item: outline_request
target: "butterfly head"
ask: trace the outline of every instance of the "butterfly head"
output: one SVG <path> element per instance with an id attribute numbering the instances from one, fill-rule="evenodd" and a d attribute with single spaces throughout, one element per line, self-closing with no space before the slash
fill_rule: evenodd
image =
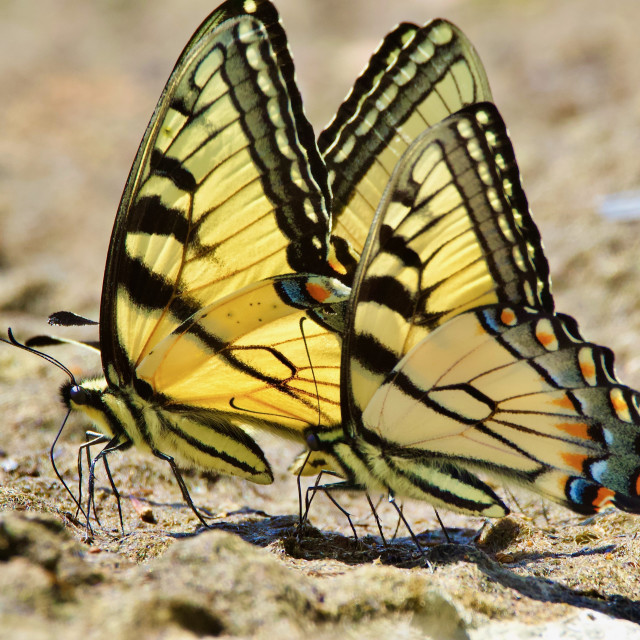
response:
<path id="1" fill-rule="evenodd" d="M 63 402 L 67 407 L 75 409 L 90 402 L 90 394 L 83 386 L 76 384 L 72 381 L 68 381 L 63 384 L 60 391 Z"/>
<path id="2" fill-rule="evenodd" d="M 112 437 L 122 430 L 114 426 L 118 423 L 108 417 L 113 413 L 109 409 L 117 399 L 109 397 L 108 385 L 104 377 L 86 379 L 79 384 L 74 380 L 68 380 L 61 386 L 60 391 L 62 401 L 69 410 L 79 411 L 86 415 L 99 429 L 104 434 Z"/>
<path id="3" fill-rule="evenodd" d="M 351 477 L 349 466 L 343 463 L 341 452 L 347 446 L 345 442 L 345 435 L 342 426 L 338 425 L 332 428 L 322 427 L 310 427 L 305 434 L 306 450 L 298 456 L 290 466 L 289 471 L 296 475 L 308 476 L 315 475 L 323 471 L 345 477 Z"/>
<path id="4" fill-rule="evenodd" d="M 98 399 L 102 396 L 106 388 L 106 381 L 102 378 L 84 380 L 79 384 L 74 380 L 67 381 L 61 386 L 60 391 L 61 397 L 63 402 L 67 408 L 75 410 L 83 410 L 87 407 L 94 405 Z"/>

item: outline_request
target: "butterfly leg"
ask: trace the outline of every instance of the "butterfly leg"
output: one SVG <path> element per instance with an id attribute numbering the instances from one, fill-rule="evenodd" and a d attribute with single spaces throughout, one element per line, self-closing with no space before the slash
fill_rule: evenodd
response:
<path id="1" fill-rule="evenodd" d="M 88 492 L 87 509 L 86 513 L 87 517 L 87 529 L 92 532 L 90 526 L 90 519 L 91 507 L 93 503 L 94 516 L 98 525 L 102 526 L 97 513 L 97 509 L 95 501 L 95 466 L 100 459 L 105 455 L 106 447 L 104 447 L 91 462 L 89 467 L 88 488 Z"/>
<path id="2" fill-rule="evenodd" d="M 194 514 L 205 528 L 209 529 L 210 527 L 194 504 L 182 475 L 178 467 L 175 462 L 174 458 L 157 450 L 153 450 L 154 457 L 155 456 L 169 464 L 179 487 L 183 498 Z"/>
<path id="3" fill-rule="evenodd" d="M 393 505 L 402 521 L 407 529 L 414 543 L 422 556 L 424 556 L 424 551 L 417 538 L 411 528 L 403 513 L 401 508 L 397 504 L 395 500 L 395 496 L 390 490 L 389 494 L 388 501 Z M 433 569 L 427 559 L 427 563 L 430 569 L 433 571 Z"/>
<path id="4" fill-rule="evenodd" d="M 356 531 L 352 521 L 350 513 L 345 510 L 337 501 L 331 494 L 328 490 L 322 489 L 327 497 L 334 505 L 346 518 L 352 531 L 355 543 L 356 541 L 357 543 L 359 539 Z"/>
<path id="5" fill-rule="evenodd" d="M 376 509 L 372 501 L 368 492 L 367 491 L 366 497 L 377 526 L 384 547 L 388 546 L 382 529 L 382 525 Z"/>
<path id="6" fill-rule="evenodd" d="M 312 452 L 309 450 L 304 462 L 301 466 L 296 476 L 297 489 L 298 493 L 299 513 L 299 521 L 298 526 L 299 530 L 302 528 L 303 524 L 307 517 L 310 506 L 310 502 L 308 498 L 308 490 L 305 499 L 305 509 L 303 515 L 302 500 L 302 487 L 301 482 L 302 472 L 306 465 Z M 316 478 L 316 485 L 318 484 L 319 480 L 322 475 L 322 470 Z"/>
<path id="7" fill-rule="evenodd" d="M 318 491 L 323 491 L 327 497 L 346 518 L 352 531 L 355 541 L 358 541 L 358 537 L 350 515 L 335 499 L 326 488 L 331 487 L 335 485 L 319 485 L 319 481 L 324 472 L 320 472 L 313 486 L 309 487 L 307 490 L 305 498 L 305 511 L 300 522 L 301 525 L 306 522 L 311 504 L 312 501 Z"/>
<path id="8" fill-rule="evenodd" d="M 78 473 L 78 495 L 76 517 L 77 518 L 79 513 L 82 512 L 83 516 L 87 517 L 85 512 L 81 506 L 83 499 L 83 481 L 82 458 L 83 450 L 86 454 L 87 464 L 87 468 L 90 469 L 92 460 L 90 450 L 92 446 L 109 442 L 109 438 L 97 432 L 87 431 L 86 436 L 92 439 L 79 446 L 78 453 L 77 469 Z"/>
<path id="9" fill-rule="evenodd" d="M 353 484 L 347 481 L 334 483 L 326 485 L 319 485 L 319 480 L 324 472 L 321 472 L 318 476 L 314 485 L 307 490 L 306 510 L 302 521 L 306 521 L 311 502 L 317 491 L 323 491 L 333 503 L 346 517 L 352 530 L 355 540 L 359 540 L 357 534 L 349 513 L 333 498 L 329 492 L 330 490 L 347 491 L 355 491 L 362 492 L 363 488 L 359 485 Z M 387 542 L 382 529 L 382 524 L 368 492 L 364 492 L 376 523 L 383 545 L 387 547 Z M 311 494 L 311 499 L 308 498 L 309 494 Z"/>
<path id="10" fill-rule="evenodd" d="M 394 532 L 392 537 L 392 541 L 395 541 L 398 535 L 399 529 L 402 522 L 401 518 L 398 518 Z M 402 509 L 402 506 L 399 508 Z"/>
<path id="11" fill-rule="evenodd" d="M 441 518 L 440 517 L 438 511 L 434 507 L 434 511 L 438 521 L 444 534 L 447 543 L 451 543 L 452 542 L 444 525 Z"/>
<path id="12" fill-rule="evenodd" d="M 99 460 L 102 459 L 117 505 L 120 524 L 122 535 L 124 535 L 124 528 L 121 504 L 121 497 L 109 468 L 107 460 L 107 455 L 120 449 L 126 448 L 131 445 L 129 440 L 122 441 L 121 436 L 116 436 L 109 440 L 105 446 L 96 456 L 91 462 L 89 469 L 88 489 L 87 516 L 87 526 L 90 530 L 89 520 L 91 511 L 91 506 L 93 503 L 93 510 L 95 519 L 99 526 L 102 526 L 97 513 L 97 509 L 95 499 L 95 467 Z M 103 442 L 106 438 L 102 440 L 97 439 L 88 444 L 93 444 L 97 441 Z"/>
<path id="13" fill-rule="evenodd" d="M 116 500 L 119 519 L 122 536 L 124 537 L 125 533 L 123 521 L 122 507 L 121 502 L 121 497 L 113 479 L 108 463 L 106 455 L 103 458 L 103 464 L 113 492 L 113 494 Z M 95 511 L 95 502 L 94 504 L 94 513 Z"/>
<path id="14" fill-rule="evenodd" d="M 305 508 L 304 513 L 301 517 L 300 524 L 304 524 L 307 520 L 312 500 L 315 496 L 318 489 L 319 482 L 324 472 L 322 470 L 316 478 L 314 485 L 312 487 L 308 487 L 305 493 Z"/>

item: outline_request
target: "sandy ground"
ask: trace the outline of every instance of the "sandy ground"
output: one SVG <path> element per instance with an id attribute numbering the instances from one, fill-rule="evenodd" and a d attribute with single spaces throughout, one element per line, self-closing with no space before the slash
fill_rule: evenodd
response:
<path id="1" fill-rule="evenodd" d="M 631 220 L 607 220 L 598 211 L 604 196 L 640 187 L 640 45 L 637 38 L 640 4 L 635 0 L 496 1 L 464 0 L 383 1 L 283 0 L 278 4 L 290 41 L 308 114 L 318 132 L 329 119 L 382 36 L 396 23 L 444 16 L 459 25 L 475 44 L 485 64 L 497 104 L 509 125 L 530 203 L 547 248 L 558 309 L 576 316 L 586 338 L 614 348 L 619 376 L 630 386 L 640 387 L 640 354 L 634 348 L 640 325 L 637 285 L 640 281 L 640 205 Z M 151 111 L 181 47 L 213 5 L 199 0 L 149 3 L 23 2 L 7 0 L 0 5 L 0 77 L 2 86 L 0 152 L 0 331 L 11 325 L 21 338 L 46 331 L 45 319 L 53 310 L 68 309 L 97 318 L 104 261 L 115 210 L 134 154 Z M 483 547 L 454 547 L 450 561 L 433 560 L 439 580 L 451 598 L 479 617 L 536 621 L 566 613 L 568 601 L 584 611 L 602 611 L 619 618 L 640 621 L 640 586 L 637 581 L 636 519 L 611 513 L 586 524 L 568 512 L 518 492 L 515 519 L 488 533 Z M 292 520 L 279 517 L 297 513 L 297 487 L 285 470 L 298 447 L 267 440 L 264 447 L 278 474 L 275 486 L 261 487 L 225 478 L 188 477 L 195 500 L 217 514 L 219 527 L 240 534 L 265 556 L 264 545 L 290 570 L 326 583 L 378 558 L 394 566 L 417 564 L 401 529 L 398 544 L 385 551 L 372 540 L 362 548 L 337 534 L 349 534 L 343 518 L 324 498 L 316 503 L 311 522 L 323 532 L 299 540 L 291 537 Z M 85 531 L 73 523 L 71 503 L 53 475 L 47 453 L 63 414 L 56 395 L 64 376 L 46 363 L 7 347 L 0 349 L 0 506 L 21 511 L 51 512 L 63 520 L 73 539 L 82 540 Z M 169 533 L 194 532 L 196 521 L 180 504 L 168 467 L 133 451 L 114 458 L 111 466 L 123 495 L 127 538 L 119 539 L 112 500 L 100 475 L 98 496 L 104 528 L 81 546 L 109 576 L 114 566 L 142 564 L 178 543 Z M 88 425 L 72 417 L 57 450 L 58 466 L 73 483 L 77 448 Z M 407 502 L 405 513 L 429 546 L 443 539 L 430 507 Z M 345 496 L 340 503 L 353 513 L 361 536 L 377 533 L 362 496 Z M 77 374 L 99 370 L 96 357 L 65 347 L 55 354 Z M 443 514 L 456 542 L 470 543 L 482 522 Z M 390 538 L 397 521 L 388 505 L 379 510 Z M 148 502 L 156 523 L 144 522 L 140 514 Z"/>

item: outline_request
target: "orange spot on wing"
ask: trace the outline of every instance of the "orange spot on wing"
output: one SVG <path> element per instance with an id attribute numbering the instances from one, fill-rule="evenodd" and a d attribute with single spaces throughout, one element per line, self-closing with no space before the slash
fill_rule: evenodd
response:
<path id="1" fill-rule="evenodd" d="M 612 395 L 611 399 L 614 409 L 618 412 L 624 412 L 628 411 L 628 404 L 623 398 Z"/>
<path id="2" fill-rule="evenodd" d="M 598 510 L 610 503 L 615 494 L 615 492 L 611 490 L 604 487 L 600 487 L 592 503 L 594 507 Z"/>
<path id="3" fill-rule="evenodd" d="M 515 320 L 515 316 L 514 312 L 510 309 L 503 309 L 501 313 L 501 320 L 503 324 L 507 325 L 511 325 Z"/>
<path id="4" fill-rule="evenodd" d="M 315 283 L 306 283 L 306 289 L 309 295 L 314 299 L 320 302 L 324 302 L 330 295 L 330 292 L 324 287 Z"/>
<path id="5" fill-rule="evenodd" d="M 559 488 L 561 492 L 564 492 L 565 490 L 566 485 L 569 481 L 570 480 L 570 476 L 562 476 L 558 477 L 557 482 Z"/>
<path id="6" fill-rule="evenodd" d="M 581 363 L 580 366 L 581 371 L 584 378 L 590 378 L 595 375 L 596 369 L 594 365 L 589 363 Z"/>
<path id="7" fill-rule="evenodd" d="M 573 469 L 581 473 L 583 468 L 583 462 L 589 457 L 583 454 L 567 453 L 561 453 L 561 456 L 565 463 Z"/>
<path id="8" fill-rule="evenodd" d="M 640 475 L 639 475 L 636 481 L 636 485 L 635 489 L 636 491 L 636 495 L 640 496 Z"/>
<path id="9" fill-rule="evenodd" d="M 567 395 L 565 395 L 561 398 L 552 400 L 552 403 L 560 407 L 570 409 L 575 409 L 574 405 L 570 399 Z"/>
<path id="10" fill-rule="evenodd" d="M 344 265 L 338 260 L 334 258 L 335 259 L 329 259 L 328 262 L 330 267 L 336 272 L 342 275 L 346 275 L 347 271 Z"/>
<path id="11" fill-rule="evenodd" d="M 591 439 L 588 432 L 589 426 L 584 423 L 558 423 L 556 426 L 560 429 L 573 436 L 585 439 Z"/>
<path id="12" fill-rule="evenodd" d="M 552 343 L 556 340 L 555 335 L 545 332 L 540 331 L 536 335 L 539 341 L 543 346 L 547 346 Z"/>

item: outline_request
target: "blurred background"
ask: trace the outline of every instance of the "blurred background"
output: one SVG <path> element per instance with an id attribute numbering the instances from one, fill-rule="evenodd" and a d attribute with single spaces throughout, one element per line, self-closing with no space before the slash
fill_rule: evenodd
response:
<path id="1" fill-rule="evenodd" d="M 640 388 L 640 259 L 640 204 L 625 221 L 606 218 L 599 213 L 603 197 L 640 187 L 640 2 L 636 0 L 404 0 L 281 0 L 276 3 L 287 31 L 307 112 L 318 133 L 329 120 L 382 37 L 399 21 L 424 22 L 435 17 L 446 17 L 462 28 L 476 47 L 486 67 L 496 101 L 510 129 L 530 203 L 548 251 L 558 309 L 576 317 L 586 337 L 615 349 L 618 370 L 624 382 Z M 68 309 L 97 319 L 103 270 L 113 220 L 129 169 L 150 114 L 178 55 L 191 34 L 217 3 L 203 0 L 141 2 L 114 0 L 91 3 L 81 0 L 1 0 L 0 17 L 0 331 L 11 325 L 21 337 L 46 331 L 45 319 L 53 310 Z M 0 346 L 0 408 L 3 417 L 1 455 L 34 453 L 39 465 L 62 412 L 55 399 L 62 374 L 33 357 Z M 99 369 L 98 360 L 70 348 L 56 354 L 76 371 Z M 41 429 L 44 439 L 24 443 Z"/>

